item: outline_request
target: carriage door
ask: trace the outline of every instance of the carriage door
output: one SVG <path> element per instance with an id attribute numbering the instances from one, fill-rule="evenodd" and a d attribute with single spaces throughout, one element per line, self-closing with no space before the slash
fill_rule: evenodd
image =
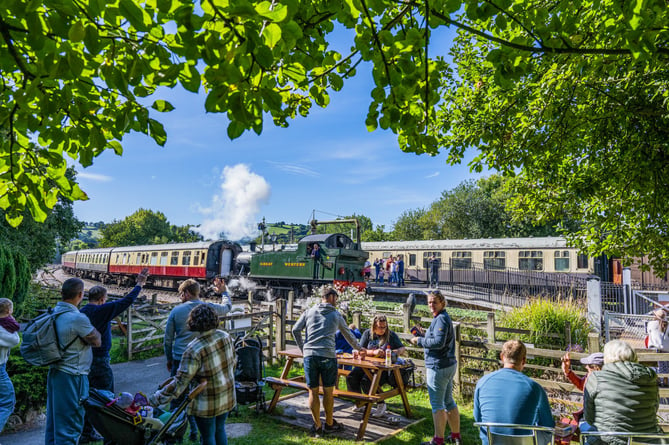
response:
<path id="1" fill-rule="evenodd" d="M 232 258 L 233 254 L 231 249 L 221 249 L 221 256 L 219 264 L 220 264 L 220 270 L 219 272 L 220 276 L 225 277 L 229 276 L 231 272 L 232 262 Z"/>

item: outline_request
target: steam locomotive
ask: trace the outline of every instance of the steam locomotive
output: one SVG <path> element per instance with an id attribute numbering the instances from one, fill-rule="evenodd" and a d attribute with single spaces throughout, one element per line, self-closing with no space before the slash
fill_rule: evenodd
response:
<path id="1" fill-rule="evenodd" d="M 307 235 L 295 245 L 285 247 L 281 250 L 260 252 L 244 251 L 239 244 L 223 240 L 187 243 L 103 248 L 70 251 L 62 254 L 62 267 L 68 274 L 126 287 L 133 284 L 136 276 L 143 268 L 148 268 L 150 275 L 146 285 L 174 289 L 186 278 L 193 278 L 201 282 L 205 288 L 216 276 L 231 279 L 238 277 L 247 277 L 262 286 L 270 286 L 281 293 L 293 290 L 298 295 L 309 294 L 313 288 L 325 284 L 336 284 L 364 289 L 363 268 L 368 256 L 359 245 L 343 234 Z M 317 243 L 320 251 L 319 258 L 314 258 L 311 254 Z"/>

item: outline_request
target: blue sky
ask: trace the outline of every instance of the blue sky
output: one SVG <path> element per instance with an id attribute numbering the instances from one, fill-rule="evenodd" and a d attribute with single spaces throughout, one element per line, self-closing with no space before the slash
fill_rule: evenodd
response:
<path id="1" fill-rule="evenodd" d="M 365 214 L 375 225 L 384 224 L 387 231 L 403 211 L 427 206 L 439 197 L 442 191 L 451 189 L 464 180 L 477 177 L 466 165 L 450 166 L 446 164 L 446 154 L 433 157 L 401 152 L 393 132 L 379 130 L 369 133 L 364 124 L 372 81 L 368 70 L 361 66 L 356 77 L 346 82 L 342 91 L 332 93 L 329 107 L 322 109 L 315 106 L 309 116 L 291 121 L 289 128 L 277 128 L 266 118 L 262 135 L 248 133 L 231 142 L 226 133 L 227 120 L 220 114 L 207 114 L 204 110 L 204 94 L 197 95 L 178 88 L 165 91 L 162 96 L 177 108 L 171 113 L 153 113 L 165 126 L 168 136 L 166 147 L 160 147 L 144 135 L 130 134 L 123 139 L 124 153 L 121 158 L 108 151 L 95 159 L 93 165 L 85 169 L 77 167 L 80 185 L 91 199 L 74 204 L 75 214 L 80 220 L 109 222 L 122 219 L 141 208 L 163 212 L 172 225 L 206 225 L 211 233 L 224 230 L 231 239 L 254 228 L 264 216 L 268 222 L 308 223 L 314 208 L 318 219 L 333 219 L 333 215 Z"/>

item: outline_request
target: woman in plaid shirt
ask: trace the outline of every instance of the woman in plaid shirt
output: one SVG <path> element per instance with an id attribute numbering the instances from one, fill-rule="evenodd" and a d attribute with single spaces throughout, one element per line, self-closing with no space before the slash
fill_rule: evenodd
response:
<path id="1" fill-rule="evenodd" d="M 236 405 L 234 381 L 235 354 L 232 340 L 227 333 L 217 329 L 219 322 L 215 310 L 207 304 L 200 304 L 191 311 L 187 323 L 188 329 L 200 334 L 189 343 L 182 357 L 178 371 L 170 384 L 155 393 L 152 397 L 152 401 L 163 404 L 181 394 L 193 379 L 207 379 L 207 386 L 195 399 L 188 409 L 188 414 L 194 416 L 201 435 L 202 445 L 227 445 L 225 425 L 228 414 Z"/>

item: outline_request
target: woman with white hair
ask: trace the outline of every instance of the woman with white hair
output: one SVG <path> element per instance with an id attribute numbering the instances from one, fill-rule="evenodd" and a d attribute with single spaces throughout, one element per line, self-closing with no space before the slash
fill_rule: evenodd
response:
<path id="1" fill-rule="evenodd" d="M 590 374 L 585 385 L 584 400 L 584 420 L 598 431 L 607 432 L 615 431 L 620 432 L 655 433 L 661 432 L 658 426 L 656 413 L 659 405 L 659 394 L 655 370 L 637 363 L 637 355 L 629 344 L 621 340 L 613 340 L 604 346 L 604 365 L 601 371 L 596 371 Z M 604 436 L 590 443 L 599 443 L 603 442 L 617 445 L 626 443 L 625 439 L 608 436 Z"/>

